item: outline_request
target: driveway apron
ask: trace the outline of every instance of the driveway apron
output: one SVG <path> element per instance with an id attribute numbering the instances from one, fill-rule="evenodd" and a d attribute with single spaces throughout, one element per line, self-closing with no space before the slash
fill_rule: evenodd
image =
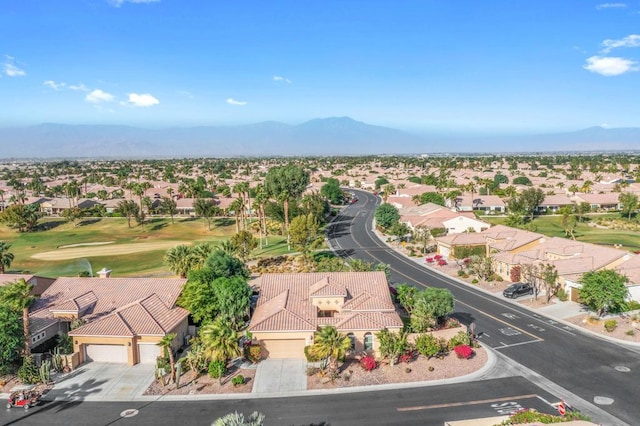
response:
<path id="1" fill-rule="evenodd" d="M 299 391 L 303 391 L 307 390 L 306 360 L 302 359 L 267 359 L 260 362 L 257 368 L 252 393 L 282 393 Z"/>
<path id="2" fill-rule="evenodd" d="M 132 366 L 116 363 L 105 363 L 91 362 L 82 365 L 69 374 L 52 376 L 55 383 L 54 387 L 44 398 L 51 400 L 59 399 L 72 400 L 103 401 L 128 401 L 133 400 L 142 395 L 154 379 L 154 365 L 144 364 L 139 364 Z"/>

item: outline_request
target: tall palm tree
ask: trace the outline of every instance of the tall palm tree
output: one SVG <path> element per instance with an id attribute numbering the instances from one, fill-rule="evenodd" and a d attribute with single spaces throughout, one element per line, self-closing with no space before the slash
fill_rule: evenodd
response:
<path id="1" fill-rule="evenodd" d="M 21 279 L 3 288 L 2 297 L 2 302 L 13 309 L 22 310 L 23 316 L 24 348 L 24 355 L 25 357 L 30 355 L 30 348 L 29 344 L 30 340 L 29 321 L 29 309 L 35 300 L 36 298 L 31 293 L 33 286 L 21 278 Z"/>
<path id="2" fill-rule="evenodd" d="M 220 361 L 225 362 L 242 354 L 242 350 L 238 343 L 239 339 L 237 331 L 233 329 L 230 323 L 222 317 L 218 317 L 212 322 L 202 327 L 200 331 L 200 338 L 204 348 L 205 355 L 212 361 Z"/>
<path id="3" fill-rule="evenodd" d="M 325 326 L 320 329 L 320 331 L 315 333 L 314 342 L 309 352 L 318 357 L 327 359 L 333 371 L 338 369 L 338 360 L 343 358 L 350 349 L 351 347 L 351 341 L 349 337 L 337 331 L 336 327 L 332 326 Z"/>
<path id="4" fill-rule="evenodd" d="M 10 266 L 14 259 L 14 254 L 8 251 L 12 245 L 0 240 L 0 274 L 4 274 L 5 272 Z"/>
<path id="5" fill-rule="evenodd" d="M 176 371 L 175 362 L 173 354 L 172 343 L 175 338 L 176 338 L 177 334 L 175 333 L 169 333 L 163 337 L 163 338 L 156 344 L 168 352 L 170 367 L 171 369 L 170 380 L 175 382 L 176 377 Z"/>

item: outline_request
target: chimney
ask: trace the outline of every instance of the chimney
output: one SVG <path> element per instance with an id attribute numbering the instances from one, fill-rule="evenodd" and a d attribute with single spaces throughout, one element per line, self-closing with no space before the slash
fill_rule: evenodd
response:
<path id="1" fill-rule="evenodd" d="M 107 269 L 103 267 L 100 271 L 97 271 L 97 274 L 99 278 L 109 278 L 112 271 Z"/>

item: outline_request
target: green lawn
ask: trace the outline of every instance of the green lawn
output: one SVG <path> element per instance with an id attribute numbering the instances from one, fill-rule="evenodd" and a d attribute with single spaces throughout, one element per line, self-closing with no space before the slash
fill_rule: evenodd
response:
<path id="1" fill-rule="evenodd" d="M 576 240 L 596 244 L 611 246 L 615 244 L 621 244 L 623 249 L 634 251 L 640 250 L 640 233 L 627 230 L 605 229 L 597 228 L 589 225 L 591 218 L 587 217 L 585 222 L 579 223 L 574 233 Z M 539 216 L 532 222 L 535 227 L 536 232 L 549 236 L 561 237 L 566 238 L 561 215 L 555 216 Z M 502 217 L 491 217 L 483 217 L 483 219 L 493 224 L 504 224 L 506 218 Z M 620 217 L 618 214 L 614 217 Z M 602 215 L 597 216 L 602 218 Z"/>
<path id="2" fill-rule="evenodd" d="M 235 233 L 235 221 L 222 218 L 212 222 L 211 231 L 208 230 L 205 220 L 185 219 L 178 219 L 172 224 L 170 219 L 153 218 L 145 226 L 144 230 L 132 222 L 132 227 L 128 228 L 126 219 L 116 218 L 87 219 L 76 227 L 60 219 L 44 218 L 40 224 L 49 229 L 28 233 L 19 233 L 3 225 L 0 226 L 0 240 L 13 244 L 10 250 L 15 257 L 9 272 L 28 272 L 48 277 L 73 276 L 88 270 L 94 273 L 104 267 L 113 270 L 113 276 L 172 276 L 171 272 L 162 264 L 165 249 L 144 251 L 123 255 L 113 254 L 106 256 L 90 255 L 81 258 L 54 261 L 34 259 L 31 255 L 58 250 L 62 246 L 102 242 L 114 242 L 104 247 L 116 244 L 129 244 L 163 242 L 200 242 L 207 241 L 215 244 L 227 239 Z M 280 236 L 269 236 L 269 245 L 254 251 L 251 257 L 260 257 L 277 255 L 287 253 L 286 240 Z"/>

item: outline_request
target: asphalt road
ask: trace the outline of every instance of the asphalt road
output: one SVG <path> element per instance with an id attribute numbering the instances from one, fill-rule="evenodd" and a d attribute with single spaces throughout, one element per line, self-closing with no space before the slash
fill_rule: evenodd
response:
<path id="1" fill-rule="evenodd" d="M 481 341 L 521 365 L 533 380 L 544 381 L 549 387 L 565 393 L 557 396 L 566 399 L 604 424 L 640 424 L 640 408 L 636 391 L 640 383 L 640 360 L 638 349 L 599 338 L 530 311 L 510 301 L 499 299 L 417 263 L 389 248 L 376 237 L 372 229 L 372 218 L 380 198 L 362 191 L 357 191 L 358 202 L 349 206 L 337 217 L 329 231 L 328 237 L 331 245 L 340 255 L 390 265 L 392 282 L 447 288 L 452 291 L 456 301 L 456 316 L 466 324 L 476 322 L 476 333 L 481 335 Z M 594 406 L 594 402 L 602 402 L 601 397 L 614 400 L 608 405 L 599 403 L 598 407 L 611 415 L 607 415 Z"/>
<path id="2" fill-rule="evenodd" d="M 553 413 L 553 409 L 547 402 L 554 397 L 522 377 L 507 378 L 422 388 L 302 397 L 279 398 L 239 399 L 233 400 L 112 403 L 82 402 L 49 402 L 26 411 L 16 408 L 0 411 L 0 425 L 76 425 L 91 426 L 162 425 L 169 424 L 198 425 L 211 425 L 214 420 L 228 413 L 237 411 L 249 416 L 254 410 L 266 415 L 265 425 L 365 426 L 376 425 L 410 425 L 441 426 L 447 421 L 474 418 L 482 418 L 508 414 L 522 408 L 535 408 L 542 412 Z M 137 410 L 136 415 L 123 418 L 121 414 L 134 413 L 128 410 Z"/>

